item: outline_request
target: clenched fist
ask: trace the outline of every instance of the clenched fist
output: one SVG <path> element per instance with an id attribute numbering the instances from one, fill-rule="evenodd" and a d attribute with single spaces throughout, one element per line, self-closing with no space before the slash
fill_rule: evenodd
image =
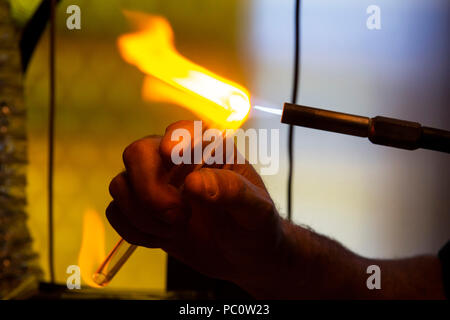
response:
<path id="1" fill-rule="evenodd" d="M 113 198 L 106 212 L 108 220 L 117 232 L 130 243 L 151 248 L 160 248 L 200 272 L 209 276 L 235 282 L 242 287 L 255 287 L 260 280 L 269 276 L 275 272 L 281 272 L 280 265 L 286 265 L 289 258 L 289 246 L 286 235 L 286 223 L 279 215 L 260 177 L 250 164 L 234 164 L 214 165 L 200 169 L 195 165 L 174 165 L 171 159 L 172 148 L 180 142 L 171 140 L 173 131 L 181 128 L 193 131 L 193 121 L 180 121 L 168 127 L 163 137 L 155 136 L 146 137 L 133 143 L 124 150 L 123 159 L 126 170 L 115 177 L 110 184 L 110 192 Z"/>

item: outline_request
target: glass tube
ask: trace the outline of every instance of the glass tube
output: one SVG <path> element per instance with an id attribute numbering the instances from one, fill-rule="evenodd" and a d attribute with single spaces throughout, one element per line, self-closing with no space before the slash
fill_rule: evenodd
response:
<path id="1" fill-rule="evenodd" d="M 130 244 L 122 238 L 121 238 L 109 254 L 92 278 L 95 283 L 103 287 L 109 284 L 109 283 L 121 268 L 136 249 L 138 246 Z"/>

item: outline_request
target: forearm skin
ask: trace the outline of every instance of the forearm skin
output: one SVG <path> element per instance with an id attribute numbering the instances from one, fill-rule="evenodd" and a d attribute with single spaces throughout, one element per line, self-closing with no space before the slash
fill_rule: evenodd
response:
<path id="1" fill-rule="evenodd" d="M 280 254 L 274 258 L 276 263 L 268 263 L 265 267 L 267 271 L 265 276 L 253 279 L 250 277 L 239 284 L 257 299 L 445 299 L 442 281 L 442 275 L 440 261 L 436 256 L 424 256 L 395 260 L 380 260 L 364 258 L 355 254 L 335 241 L 299 226 L 283 221 L 285 236 L 280 246 Z M 381 272 L 381 289 L 368 289 L 366 282 L 370 275 L 366 271 L 369 265 L 379 265 Z"/>

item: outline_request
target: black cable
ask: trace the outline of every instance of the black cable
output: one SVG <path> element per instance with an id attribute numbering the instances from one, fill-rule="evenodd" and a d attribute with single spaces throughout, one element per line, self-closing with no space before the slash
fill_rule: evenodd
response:
<path id="1" fill-rule="evenodd" d="M 295 28 L 294 35 L 295 39 L 294 60 L 294 72 L 293 76 L 292 97 L 291 102 L 296 105 L 297 99 L 297 92 L 299 84 L 299 76 L 300 66 L 299 62 L 300 54 L 300 38 L 299 40 L 300 32 L 300 0 L 296 0 L 295 9 Z M 292 218 L 292 192 L 293 164 L 294 152 L 293 148 L 294 136 L 294 126 L 290 124 L 289 128 L 288 145 L 288 173 L 287 212 L 287 217 L 290 222 Z"/>
<path id="2" fill-rule="evenodd" d="M 31 18 L 27 23 L 22 32 L 19 44 L 20 48 L 22 69 L 24 73 L 26 72 L 28 65 L 37 44 L 50 18 L 51 10 L 51 1 L 43 0 Z M 57 0 L 57 3 L 61 1 Z"/>
<path id="3" fill-rule="evenodd" d="M 53 222 L 53 180 L 54 166 L 54 137 L 55 91 L 55 18 L 56 0 L 50 0 L 50 26 L 49 49 L 49 87 L 50 91 L 49 104 L 49 124 L 48 142 L 49 146 L 48 153 L 48 220 L 49 242 L 48 241 L 49 249 L 49 258 L 48 262 L 49 264 L 50 282 L 55 284 L 54 263 L 54 245 Z"/>

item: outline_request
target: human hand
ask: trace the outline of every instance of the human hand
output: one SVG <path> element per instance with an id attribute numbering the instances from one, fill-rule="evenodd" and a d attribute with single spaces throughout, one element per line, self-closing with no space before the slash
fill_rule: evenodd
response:
<path id="1" fill-rule="evenodd" d="M 123 156 L 126 171 L 119 174 L 111 181 L 110 190 L 113 199 L 106 212 L 108 220 L 116 231 L 130 243 L 151 248 L 161 248 L 171 255 L 200 272 L 212 277 L 232 281 L 246 288 L 265 278 L 275 271 L 280 272 L 280 265 L 288 259 L 289 251 L 286 239 L 285 223 L 276 210 L 274 204 L 261 179 L 252 166 L 248 164 L 228 164 L 206 167 L 194 171 L 195 165 L 174 165 L 171 159 L 172 148 L 179 142 L 171 140 L 172 132 L 180 127 L 193 131 L 193 121 L 180 121 L 168 127 L 163 137 L 152 136 L 144 138 L 133 143 L 125 149 Z"/>

